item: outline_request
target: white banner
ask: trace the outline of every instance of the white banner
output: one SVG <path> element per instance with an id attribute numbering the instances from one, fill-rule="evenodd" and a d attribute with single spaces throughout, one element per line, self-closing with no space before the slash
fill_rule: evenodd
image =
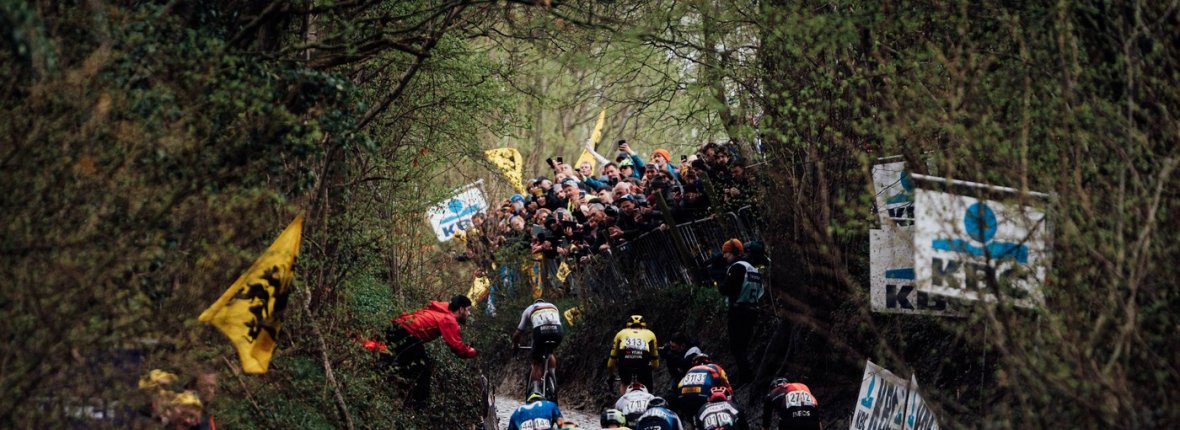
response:
<path id="1" fill-rule="evenodd" d="M 911 228 L 888 227 L 881 230 L 870 230 L 870 289 L 871 307 L 874 312 L 937 315 L 960 315 L 953 301 L 943 296 L 933 295 L 923 291 L 916 291 L 914 285 L 914 266 L 913 233 Z"/>
<path id="2" fill-rule="evenodd" d="M 874 184 L 875 200 L 880 224 L 884 229 L 895 226 L 904 227 L 913 225 L 915 213 L 913 195 L 914 187 L 912 179 L 906 170 L 904 161 L 893 162 L 873 165 L 871 171 Z"/>
<path id="3" fill-rule="evenodd" d="M 439 241 L 444 242 L 452 238 L 457 231 L 465 230 L 471 226 L 471 219 L 473 215 L 486 210 L 487 204 L 479 185 L 483 182 L 480 180 L 457 190 L 450 198 L 427 210 L 427 217 Z"/>
<path id="4" fill-rule="evenodd" d="M 989 276 L 994 276 L 1003 297 L 1019 306 L 1031 307 L 1043 303 L 1042 287 L 1047 270 L 1047 230 L 1044 213 L 1032 207 L 1007 204 L 919 188 L 915 192 L 916 221 L 914 237 L 915 261 L 914 272 L 916 289 L 928 293 L 973 300 L 997 301 L 997 292 L 987 289 Z M 955 181 L 955 185 L 982 188 L 986 185 Z M 946 181 L 940 178 L 922 177 L 926 179 Z M 998 188 L 990 187 L 993 195 Z"/>
<path id="5" fill-rule="evenodd" d="M 907 415 L 905 421 L 903 430 L 939 430 L 937 418 L 922 399 L 916 378 L 916 375 L 912 375 L 909 387 L 909 394 L 906 407 Z"/>
<path id="6" fill-rule="evenodd" d="M 891 372 L 867 360 L 864 374 L 853 417 L 851 421 L 850 430 L 901 430 L 903 425 L 903 416 L 908 393 L 907 387 L 908 381 L 895 375 Z"/>

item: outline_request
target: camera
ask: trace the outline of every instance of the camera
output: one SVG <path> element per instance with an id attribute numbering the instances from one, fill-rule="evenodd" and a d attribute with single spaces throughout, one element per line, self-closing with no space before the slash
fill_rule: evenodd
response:
<path id="1" fill-rule="evenodd" d="M 681 162 L 687 162 L 687 155 L 683 155 L 683 153 L 680 157 Z"/>
<path id="2" fill-rule="evenodd" d="M 621 139 L 616 142 L 617 146 L 621 147 L 623 145 L 627 143 L 628 142 L 624 139 Z"/>
<path id="3" fill-rule="evenodd" d="M 563 163 L 563 158 L 560 156 L 559 155 L 556 159 L 556 162 L 559 163 Z"/>
<path id="4" fill-rule="evenodd" d="M 553 167 L 555 166 L 553 158 L 552 159 L 551 157 L 546 159 L 546 163 L 551 167 Z"/>

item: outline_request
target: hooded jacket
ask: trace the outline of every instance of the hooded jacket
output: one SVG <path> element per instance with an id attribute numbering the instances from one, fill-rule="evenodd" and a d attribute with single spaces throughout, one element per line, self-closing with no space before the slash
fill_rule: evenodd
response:
<path id="1" fill-rule="evenodd" d="M 448 302 L 440 301 L 433 301 L 427 306 L 417 310 L 403 314 L 394 319 L 393 323 L 400 325 L 412 335 L 423 342 L 429 342 L 441 336 L 455 355 L 461 358 L 472 358 L 476 356 L 475 349 L 464 343 L 460 335 L 459 325 L 454 315 L 448 308 Z"/>

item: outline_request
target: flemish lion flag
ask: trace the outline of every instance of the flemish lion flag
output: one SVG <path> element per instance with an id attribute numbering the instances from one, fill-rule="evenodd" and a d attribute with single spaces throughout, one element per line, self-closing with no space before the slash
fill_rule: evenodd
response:
<path id="1" fill-rule="evenodd" d="M 592 146 L 596 148 L 601 139 L 603 127 L 604 127 L 606 110 L 604 109 L 600 111 L 595 127 L 592 132 L 590 138 Z M 592 156 L 588 150 L 584 149 L 574 165 L 575 168 L 582 165 L 583 162 L 588 162 L 591 166 L 591 170 L 595 171 L 597 168 L 596 164 L 597 160 Z"/>
<path id="2" fill-rule="evenodd" d="M 239 355 L 243 371 L 252 374 L 262 374 L 267 372 L 281 325 L 281 314 L 287 303 L 290 284 L 293 278 L 293 265 L 299 249 L 303 218 L 301 214 L 288 226 L 253 265 L 235 281 L 223 295 L 199 316 L 199 320 L 213 325 L 232 342 Z"/>
<path id="3" fill-rule="evenodd" d="M 486 158 L 496 166 L 509 181 L 518 193 L 522 195 L 526 193 L 522 182 L 523 158 L 517 149 L 513 148 L 499 148 L 485 151 Z"/>

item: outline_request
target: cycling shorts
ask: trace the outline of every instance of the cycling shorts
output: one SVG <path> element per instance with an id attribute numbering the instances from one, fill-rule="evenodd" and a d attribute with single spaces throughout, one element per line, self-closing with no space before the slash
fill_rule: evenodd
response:
<path id="1" fill-rule="evenodd" d="M 536 361 L 544 360 L 549 354 L 553 353 L 563 338 L 562 328 L 558 325 L 542 325 L 533 328 L 531 358 Z"/>

